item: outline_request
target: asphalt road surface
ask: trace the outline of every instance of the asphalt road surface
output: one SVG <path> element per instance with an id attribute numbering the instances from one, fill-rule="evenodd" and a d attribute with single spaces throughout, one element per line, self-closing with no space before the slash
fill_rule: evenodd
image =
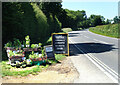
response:
<path id="1" fill-rule="evenodd" d="M 75 45 L 83 51 L 84 51 L 84 53 L 80 52 L 79 54 L 89 54 L 93 56 L 99 60 L 105 65 L 109 67 L 112 71 L 118 74 L 118 69 L 120 65 L 118 65 L 118 39 L 104 36 L 92 33 L 93 32 L 89 32 L 88 28 L 87 30 L 77 31 L 75 31 L 69 32 L 69 40 L 73 42 L 74 44 Z"/>

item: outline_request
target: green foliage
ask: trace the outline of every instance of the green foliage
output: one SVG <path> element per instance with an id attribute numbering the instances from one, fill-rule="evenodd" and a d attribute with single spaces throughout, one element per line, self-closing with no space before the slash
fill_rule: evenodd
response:
<path id="1" fill-rule="evenodd" d="M 42 43 L 39 43 L 38 46 L 41 47 Z"/>
<path id="2" fill-rule="evenodd" d="M 12 42 L 10 41 L 6 44 L 5 44 L 4 48 L 11 47 L 12 47 Z"/>
<path id="3" fill-rule="evenodd" d="M 70 28 L 63 28 L 62 31 L 66 33 L 70 32 L 71 31 L 73 30 Z"/>
<path id="4" fill-rule="evenodd" d="M 26 45 L 30 45 L 30 40 L 28 34 L 25 38 L 26 42 Z"/>
<path id="5" fill-rule="evenodd" d="M 113 18 L 114 22 L 115 23 L 120 23 L 120 16 L 116 16 Z"/>
<path id="6" fill-rule="evenodd" d="M 73 29 L 73 30 L 77 30 L 77 29 L 79 22 L 85 21 L 86 19 L 86 12 L 84 10 L 80 11 L 78 11 L 80 10 L 76 11 L 65 9 L 63 9 L 61 14 L 59 16 L 58 14 L 58 19 L 59 19 L 61 23 L 62 21 L 62 27 L 65 28 L 69 27 Z"/>
<path id="7" fill-rule="evenodd" d="M 60 54 L 55 54 L 55 58 L 57 61 L 61 60 L 67 56 Z"/>
<path id="8" fill-rule="evenodd" d="M 45 51 L 43 47 L 42 51 L 42 55 L 44 58 L 45 54 Z"/>
<path id="9" fill-rule="evenodd" d="M 16 48 L 21 47 L 21 41 L 20 43 L 19 39 L 14 38 L 14 45 Z"/>
<path id="10" fill-rule="evenodd" d="M 33 44 L 32 43 L 31 48 L 38 48 L 38 44 Z"/>
<path id="11" fill-rule="evenodd" d="M 106 25 L 103 25 L 90 28 L 89 30 L 92 32 L 103 35 L 111 37 L 120 38 L 120 36 L 118 34 L 119 28 L 119 24 L 110 24 Z"/>
<path id="12" fill-rule="evenodd" d="M 37 59 L 38 58 L 43 57 L 41 53 L 41 55 L 37 53 L 33 53 L 35 52 L 33 50 L 32 52 L 29 56 L 29 58 L 33 59 Z"/>
<path id="13" fill-rule="evenodd" d="M 50 37 L 49 38 L 46 42 L 45 45 L 51 45 L 52 43 L 52 36 Z"/>
<path id="14" fill-rule="evenodd" d="M 51 33 L 60 31 L 61 29 L 61 24 L 56 16 L 56 14 L 60 14 L 54 11 L 53 9 L 53 12 L 51 7 L 51 9 L 50 11 L 46 9 L 45 8 L 46 14 L 43 13 L 43 9 L 42 11 L 37 4 L 36 6 L 36 3 L 30 3 L 28 2 L 24 3 L 12 2 L 14 3 L 8 2 L 4 3 L 4 1 L 2 5 L 3 11 L 3 16 L 2 27 L 3 25 L 2 34 L 3 40 L 2 44 L 3 44 L 2 46 L 9 41 L 13 41 L 13 38 L 16 38 L 21 40 L 22 41 L 24 40 L 24 36 L 25 36 L 29 35 L 31 40 L 33 41 L 29 42 L 23 42 L 24 47 L 29 43 L 45 43 L 48 39 L 51 34 Z M 55 8 L 57 12 L 58 11 L 59 12 L 57 8 L 56 9 L 55 7 L 57 7 L 58 3 L 54 3 L 54 5 L 57 5 L 53 8 Z M 49 17 L 47 14 L 47 13 L 51 15 Z M 60 7 L 59 5 L 58 8 Z M 4 52 L 3 54 L 5 54 Z"/>
<path id="15" fill-rule="evenodd" d="M 26 47 L 26 43 L 23 39 L 23 43 L 24 47 Z"/>
<path id="16" fill-rule="evenodd" d="M 31 48 L 37 48 L 41 47 L 42 43 L 38 43 L 40 44 L 31 44 Z"/>
<path id="17" fill-rule="evenodd" d="M 62 7 L 61 2 L 53 2 L 55 3 L 51 2 L 41 2 L 39 6 L 40 6 L 40 7 L 46 15 L 52 14 L 54 15 L 52 16 L 57 15 L 61 12 L 62 9 L 60 8 Z"/>
<path id="18" fill-rule="evenodd" d="M 36 35 L 37 41 L 43 41 L 44 39 L 48 34 L 47 35 L 48 30 L 47 32 L 48 28 L 47 18 L 44 14 L 39 8 L 36 4 L 32 3 L 31 4 L 33 8 L 33 10 L 35 14 L 36 19 L 38 23 L 38 26 L 36 30 L 37 32 L 36 33 L 37 37 Z"/>
<path id="19" fill-rule="evenodd" d="M 14 57 L 14 53 L 10 50 L 9 54 L 11 58 L 13 55 Z"/>
<path id="20" fill-rule="evenodd" d="M 91 26 L 93 26 L 102 25 L 104 21 L 105 20 L 103 16 L 99 15 L 92 15 L 88 18 L 91 20 L 90 25 Z"/>
<path id="21" fill-rule="evenodd" d="M 30 41 L 29 36 L 28 34 L 25 38 L 26 41 Z"/>

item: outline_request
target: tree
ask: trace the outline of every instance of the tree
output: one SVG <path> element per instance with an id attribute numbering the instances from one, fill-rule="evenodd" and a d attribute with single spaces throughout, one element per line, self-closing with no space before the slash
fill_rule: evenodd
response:
<path id="1" fill-rule="evenodd" d="M 61 10 L 62 5 L 61 2 L 41 2 L 39 5 L 39 6 L 46 15 L 49 15 L 50 13 L 54 16 L 59 14 L 60 13 L 62 9 Z"/>
<path id="2" fill-rule="evenodd" d="M 105 23 L 106 24 L 111 24 L 111 20 L 107 19 Z"/>
<path id="3" fill-rule="evenodd" d="M 120 15 L 119 17 L 117 16 L 116 16 L 113 18 L 115 24 L 116 23 L 120 23 Z"/>
<path id="4" fill-rule="evenodd" d="M 105 20 L 103 16 L 99 15 L 91 15 L 89 18 L 91 22 L 91 26 L 103 25 L 104 24 L 104 20 Z"/>

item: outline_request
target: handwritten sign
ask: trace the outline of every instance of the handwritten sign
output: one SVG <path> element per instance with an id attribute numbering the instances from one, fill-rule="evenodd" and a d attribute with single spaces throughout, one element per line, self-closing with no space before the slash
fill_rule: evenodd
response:
<path id="1" fill-rule="evenodd" d="M 69 55 L 69 49 L 68 38 L 68 34 L 66 33 L 53 33 L 52 36 L 52 41 L 53 49 L 54 53 L 58 54 L 62 54 Z"/>

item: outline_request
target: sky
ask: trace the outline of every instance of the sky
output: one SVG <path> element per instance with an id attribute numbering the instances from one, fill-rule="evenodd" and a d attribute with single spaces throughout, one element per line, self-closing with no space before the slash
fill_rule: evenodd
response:
<path id="1" fill-rule="evenodd" d="M 68 0 L 70 1 L 64 0 L 63 0 L 62 4 L 62 8 L 66 8 L 72 10 L 76 10 L 74 11 L 78 10 L 82 10 L 86 11 L 87 17 L 88 17 L 92 14 L 104 16 L 105 19 L 112 19 L 116 16 L 118 16 L 118 1 L 114 0 L 111 1 L 109 0 L 109 2 L 106 0 L 101 0 L 102 2 L 97 1 L 93 0 L 92 1 L 88 0 L 90 1 L 87 0 L 85 1 L 86 0 L 82 1 L 78 0 L 80 1 L 76 0 L 73 1 L 71 0 L 72 1 Z"/>

